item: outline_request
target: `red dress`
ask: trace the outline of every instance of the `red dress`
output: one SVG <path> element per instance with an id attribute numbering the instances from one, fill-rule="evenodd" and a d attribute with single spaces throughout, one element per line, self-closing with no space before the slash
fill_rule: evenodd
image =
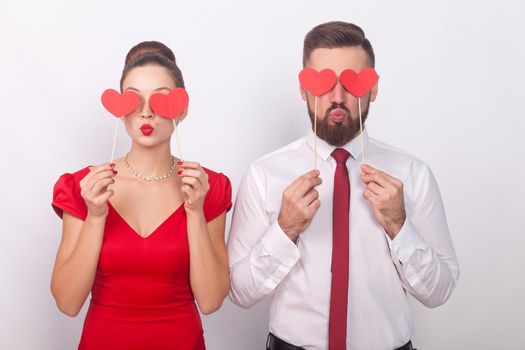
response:
<path id="1" fill-rule="evenodd" d="M 113 207 L 109 203 L 109 212 L 106 220 L 104 236 L 94 282 L 91 292 L 91 299 L 78 350 L 191 350 L 205 349 L 202 326 L 199 313 L 196 307 L 189 280 L 189 249 L 186 225 L 186 215 L 183 204 L 178 208 L 146 238 L 141 237 L 128 225 Z M 79 181 L 90 171 L 87 167 L 75 173 L 62 175 L 55 185 L 52 205 L 59 217 L 65 211 L 85 221 L 87 213 L 87 207 L 80 194 Z M 209 176 L 210 188 L 204 201 L 203 209 L 207 223 L 231 208 L 231 184 L 225 175 L 205 169 Z"/>

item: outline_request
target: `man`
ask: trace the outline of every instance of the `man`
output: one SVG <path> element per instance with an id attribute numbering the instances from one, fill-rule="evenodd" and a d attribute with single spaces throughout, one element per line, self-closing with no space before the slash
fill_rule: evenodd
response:
<path id="1" fill-rule="evenodd" d="M 364 131 L 363 138 L 366 164 L 361 166 L 361 142 L 358 99 L 343 88 L 339 80 L 332 90 L 318 98 L 317 151 L 318 170 L 312 170 L 314 146 L 312 135 L 308 135 L 256 161 L 249 169 L 239 189 L 228 244 L 232 287 L 231 298 L 237 305 L 247 308 L 273 293 L 270 314 L 270 330 L 267 349 L 376 349 L 381 350 L 412 349 L 413 322 L 407 302 L 407 292 L 428 307 L 440 306 L 449 298 L 458 280 L 459 270 L 438 187 L 429 167 L 415 157 L 371 138 Z M 342 22 L 331 22 L 317 26 L 308 33 L 304 42 L 303 65 L 319 71 L 330 68 L 339 76 L 347 68 L 359 73 L 365 67 L 374 67 L 375 59 L 372 47 L 359 26 Z M 364 121 L 378 90 L 377 83 L 361 101 Z M 314 117 L 314 96 L 301 88 L 302 98 L 306 101 L 311 122 Z"/>

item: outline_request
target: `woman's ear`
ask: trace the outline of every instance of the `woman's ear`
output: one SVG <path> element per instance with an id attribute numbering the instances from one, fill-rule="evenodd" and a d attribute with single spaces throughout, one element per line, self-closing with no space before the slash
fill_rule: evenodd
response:
<path id="1" fill-rule="evenodd" d="M 186 107 L 184 110 L 177 119 L 179 123 L 183 121 L 186 117 L 188 113 L 188 108 L 190 107 Z"/>

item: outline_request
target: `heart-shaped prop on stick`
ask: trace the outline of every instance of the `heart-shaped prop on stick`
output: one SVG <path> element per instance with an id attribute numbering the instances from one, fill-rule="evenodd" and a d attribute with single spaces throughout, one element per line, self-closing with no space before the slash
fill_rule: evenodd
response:
<path id="1" fill-rule="evenodd" d="M 357 97 L 362 97 L 368 93 L 375 85 L 378 81 L 379 77 L 374 69 L 370 67 L 366 67 L 360 71 L 359 74 L 350 69 L 345 70 L 340 74 L 339 80 L 345 89 L 352 94 Z"/>
<path id="2" fill-rule="evenodd" d="M 176 88 L 171 90 L 169 94 L 165 94 L 159 93 L 153 94 L 150 98 L 150 105 L 153 111 L 160 116 L 171 119 L 175 119 L 179 117 L 184 111 L 188 106 L 189 101 L 189 97 L 185 89 L 181 88 Z"/>
<path id="3" fill-rule="evenodd" d="M 112 114 L 118 118 L 122 117 L 136 110 L 140 102 L 140 97 L 136 93 L 132 91 L 128 91 L 121 94 L 113 89 L 108 89 L 103 92 L 101 97 L 102 105 Z"/>
<path id="4" fill-rule="evenodd" d="M 117 91 L 113 89 L 108 89 L 103 92 L 101 97 L 101 101 L 104 107 L 112 114 L 116 117 L 120 119 L 122 117 L 136 110 L 140 103 L 140 97 L 136 93 L 132 91 L 128 91 L 121 94 Z M 111 163 L 114 159 L 114 154 L 116 143 L 117 134 L 118 126 L 118 119 L 117 119 L 115 127 L 114 137 L 112 150 L 111 157 Z"/>
<path id="5" fill-rule="evenodd" d="M 315 96 L 314 105 L 314 131 L 313 129 L 314 137 L 314 169 L 317 169 L 317 144 L 316 140 L 317 132 L 317 98 L 332 90 L 337 81 L 337 76 L 333 70 L 329 69 L 324 69 L 319 72 L 309 67 L 305 67 L 299 74 L 299 80 L 301 85 L 304 90 L 314 95 Z"/>
<path id="6" fill-rule="evenodd" d="M 299 74 L 299 79 L 302 87 L 307 91 L 318 97 L 321 96 L 329 91 L 333 88 L 337 81 L 337 77 L 334 71 L 330 69 L 325 69 L 319 72 L 309 67 L 302 70 Z"/>
<path id="7" fill-rule="evenodd" d="M 174 127 L 176 138 L 179 155 L 179 159 L 182 159 L 182 155 L 178 133 L 176 119 L 187 110 L 189 102 L 189 98 L 188 94 L 184 88 L 175 88 L 168 94 L 157 93 L 152 95 L 150 98 L 150 106 L 155 113 L 162 117 L 172 119 Z"/>
<path id="8" fill-rule="evenodd" d="M 358 104 L 360 124 L 362 156 L 361 158 L 363 164 L 365 161 L 363 134 L 363 124 L 362 119 L 361 98 L 371 91 L 372 89 L 377 83 L 379 76 L 373 68 L 369 67 L 365 67 L 358 73 L 357 73 L 350 69 L 344 70 L 340 75 L 339 80 L 340 82 L 346 90 L 358 98 Z"/>

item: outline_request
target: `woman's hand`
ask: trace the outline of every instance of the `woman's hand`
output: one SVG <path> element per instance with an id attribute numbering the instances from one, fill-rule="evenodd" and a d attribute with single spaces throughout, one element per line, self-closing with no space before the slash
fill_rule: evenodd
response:
<path id="1" fill-rule="evenodd" d="M 185 196 L 184 204 L 186 211 L 202 211 L 204 199 L 210 187 L 208 183 L 208 175 L 198 163 L 185 161 L 178 163 L 180 169 L 178 173 L 181 178 L 182 187 L 181 190 Z"/>
<path id="2" fill-rule="evenodd" d="M 108 189 L 108 186 L 115 182 L 114 177 L 117 173 L 114 169 L 114 164 L 107 163 L 99 166 L 90 167 L 90 171 L 80 182 L 81 194 L 88 208 L 88 215 L 95 217 L 105 217 L 108 212 L 108 207 L 107 203 L 110 197 L 114 194 L 113 190 Z"/>

